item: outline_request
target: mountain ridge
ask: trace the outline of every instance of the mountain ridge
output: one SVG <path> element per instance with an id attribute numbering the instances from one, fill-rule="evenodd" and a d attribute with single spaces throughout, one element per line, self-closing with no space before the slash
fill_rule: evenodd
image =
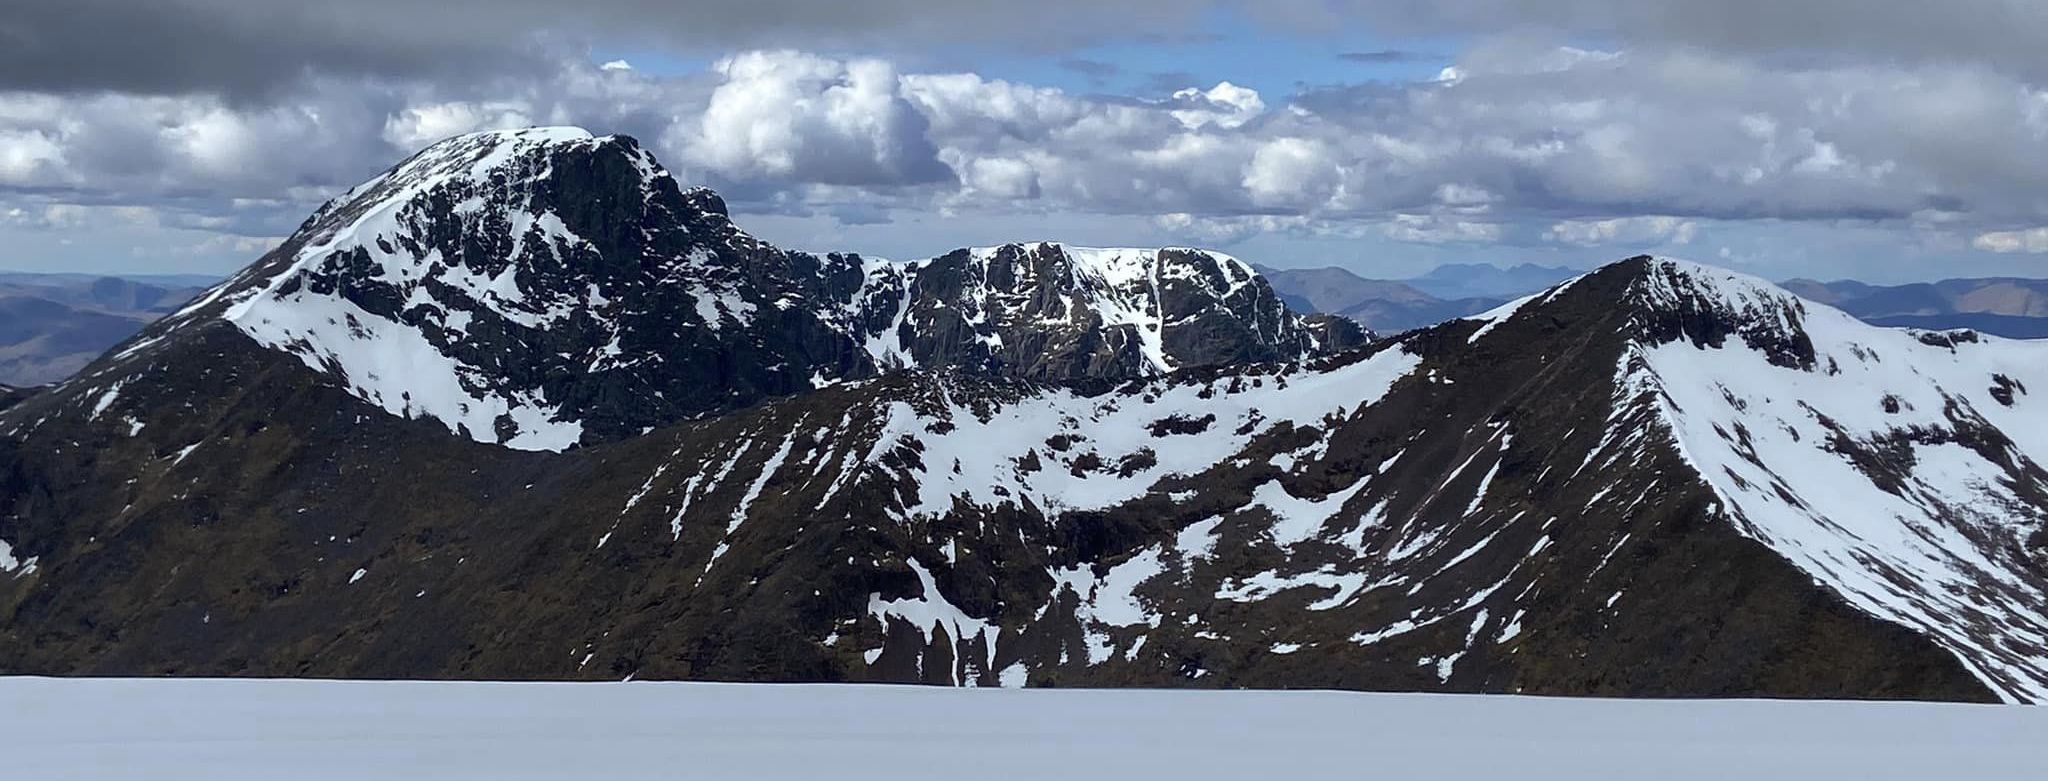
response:
<path id="1" fill-rule="evenodd" d="M 542 679 L 870 680 L 954 685 L 1271 687 L 1655 696 L 1874 697 L 2028 702 L 2048 699 L 2048 446 L 2030 388 L 2048 387 L 2047 346 L 1966 332 L 1881 330 L 1742 274 L 1667 259 L 1632 257 L 1483 313 L 1341 350 L 1306 343 L 1306 329 L 1219 256 L 1090 257 L 1055 244 L 952 253 L 931 283 L 932 361 L 805 385 L 551 450 L 475 435 L 371 393 L 356 365 L 337 372 L 317 342 L 253 338 L 222 311 L 317 326 L 323 291 L 352 291 L 351 305 L 407 300 L 378 279 L 447 269 L 367 260 L 467 242 L 461 198 L 446 192 L 403 237 L 370 240 L 322 274 L 285 274 L 348 208 L 322 209 L 295 240 L 71 380 L 0 408 L 0 673 Z M 1062 281 L 1114 263 L 1149 291 L 1164 262 L 1183 262 L 1189 310 L 1151 296 L 1162 338 L 1102 337 L 1100 357 L 1176 351 L 1168 325 L 1252 332 L 1251 341 L 1199 340 L 1190 348 L 1279 345 L 1286 355 L 1156 372 L 1012 371 L 983 361 L 1027 337 L 989 322 L 1086 311 Z M 827 353 L 855 364 L 878 356 L 827 322 L 904 336 L 900 265 L 761 250 L 747 274 L 827 267 L 845 290 L 882 291 L 882 305 L 847 310 L 799 285 L 787 310 L 702 261 L 647 296 L 718 345 L 769 320 L 831 336 Z M 506 265 L 586 256 L 584 266 L 547 266 L 496 302 L 445 295 L 383 324 L 333 315 L 343 332 L 446 323 L 453 301 L 477 320 L 556 317 L 553 301 L 627 300 L 563 270 L 623 261 L 541 227 L 476 235 L 539 250 L 479 256 Z M 620 208 L 647 182 L 624 143 L 567 142 L 604 158 L 534 158 L 521 170 L 604 171 L 591 187 L 623 195 L 584 208 Z M 656 180 L 663 203 L 691 210 L 680 228 L 725 237 L 715 195 Z M 952 291 L 995 304 L 970 323 Z M 691 244 L 631 261 L 688 260 Z M 597 241 L 640 242 L 637 225 Z"/>
<path id="2" fill-rule="evenodd" d="M 263 344 L 292 353 L 390 412 L 433 417 L 469 438 L 550 450 L 632 436 L 660 425 L 912 364 L 947 365 L 1034 377 L 1133 377 L 1204 362 L 1284 359 L 1357 343 L 1366 334 L 1293 314 L 1242 261 L 1198 250 L 1097 251 L 1046 243 L 958 251 L 930 260 L 901 263 L 779 250 L 738 229 L 715 192 L 681 186 L 631 139 L 562 127 L 472 134 L 441 142 L 323 206 L 281 247 L 144 334 L 143 346 L 195 321 L 220 317 Z"/>
<path id="3" fill-rule="evenodd" d="M 1781 303 L 1645 286 L 1667 267 L 1639 258 L 1490 313 L 1304 364 L 1194 370 L 1158 378 L 1069 387 L 917 370 L 825 389 L 567 454 L 529 453 L 448 437 L 427 421 L 347 412 L 350 396 L 320 386 L 300 364 L 213 328 L 249 393 L 314 394 L 284 405 L 201 400 L 218 379 L 160 370 L 117 391 L 78 387 L 0 417 L 12 429 L 76 408 L 28 435 L 109 444 L 85 466 L 181 489 L 11 500 L 0 533 L 39 566 L 0 585 L 14 625 L 42 627 L 33 646 L 17 631 L 0 642 L 24 672 L 150 670 L 220 674 L 876 680 L 995 685 L 1216 685 L 1635 694 L 2033 698 L 2040 661 L 2006 659 L 1988 681 L 1956 660 L 2002 658 L 1968 637 L 1929 637 L 1862 611 L 1713 509 L 1727 500 L 1703 482 L 1663 478 L 1689 470 L 1682 445 L 1625 432 L 1670 425 L 1626 357 L 1639 333 L 1681 350 L 1753 350 L 1775 371 L 1824 370 L 1828 352 L 1801 347 Z M 158 381 L 184 387 L 208 433 L 197 437 L 132 408 Z M 195 547 L 216 547 L 214 572 L 153 597 L 138 592 Z M 78 609 L 111 610 L 92 624 L 161 624 L 147 645 L 74 629 Z M 43 459 L 87 457 L 10 441 L 3 459 L 14 474 L 66 469 Z M 55 517 L 126 517 L 57 545 Z M 164 512 L 190 516 L 193 484 L 214 486 L 197 525 L 166 528 Z M 318 423 L 271 420 L 278 408 L 335 410 Z M 105 587 L 100 597 L 28 593 L 86 581 Z M 103 569 L 136 554 L 151 577 L 135 581 Z M 409 442 L 402 465 L 365 460 L 392 440 Z M 391 487 L 446 473 L 426 493 L 386 499 Z M 271 518 L 290 519 L 247 542 L 225 536 Z M 345 464 L 343 480 L 281 443 Z M 223 648 L 206 633 L 231 630 L 258 639 Z M 337 490 L 366 498 L 344 510 L 321 498 Z M 338 630 L 319 655 L 291 650 Z M 419 638 L 421 622 L 444 627 L 445 641 Z M 187 539 L 141 555 L 143 539 Z M 1662 650 L 1674 642 L 1696 650 L 1684 662 Z M 105 439 L 140 424 L 140 441 Z M 459 621 L 450 608 L 489 605 Z M 493 518 L 474 529 L 449 517 Z"/>

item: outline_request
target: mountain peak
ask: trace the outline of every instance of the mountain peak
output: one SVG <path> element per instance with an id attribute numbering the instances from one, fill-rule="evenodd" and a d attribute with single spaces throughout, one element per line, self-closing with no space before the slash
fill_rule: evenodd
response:
<path id="1" fill-rule="evenodd" d="M 961 251 L 907 264 L 785 251 L 755 239 L 733 224 L 722 199 L 708 188 L 684 188 L 632 139 L 565 127 L 466 134 L 435 144 L 323 206 L 286 243 L 113 355 L 118 361 L 191 324 L 222 321 L 394 415 L 436 419 L 461 436 L 520 449 L 552 450 L 637 436 L 660 426 L 895 369 L 944 368 L 1051 381 L 1148 376 L 1191 366 L 1298 359 L 1363 343 L 1363 332 L 1296 316 L 1242 260 L 1191 249 L 1095 249 L 1046 242 Z"/>
<path id="2" fill-rule="evenodd" d="M 1719 267 L 1665 257 L 1638 256 L 1619 265 L 1635 272 L 1628 298 L 1639 309 L 1636 319 L 1641 336 L 1657 344 L 1685 339 L 1701 346 L 1719 346 L 1732 336 L 1765 355 L 1771 364 L 1791 368 L 1812 369 L 1817 361 L 1814 344 L 1805 326 L 1814 308 L 1845 320 L 1847 316 L 1819 304 L 1813 305 L 1774 284 L 1760 278 Z"/>
<path id="3" fill-rule="evenodd" d="M 731 334 L 775 299 L 756 290 L 759 276 L 785 274 L 790 259 L 733 227 L 715 193 L 685 189 L 628 136 L 594 136 L 578 128 L 530 128 L 469 134 L 438 142 L 324 205 L 281 248 L 187 308 L 188 317 L 210 310 L 263 345 L 295 355 L 310 368 L 336 377 L 358 396 L 404 417 L 434 417 L 473 438 L 520 448 L 558 450 L 592 438 L 613 438 L 759 396 L 802 388 L 795 378 L 751 378 L 729 392 L 668 398 L 661 388 L 732 386 L 710 377 L 720 344 L 735 338 L 771 349 L 774 342 Z M 846 355 L 809 355 L 804 362 L 855 372 Z M 792 326 L 799 342 L 817 343 L 822 326 Z M 599 400 L 642 394 L 633 412 Z M 655 376 L 679 370 L 692 381 L 676 385 Z"/>

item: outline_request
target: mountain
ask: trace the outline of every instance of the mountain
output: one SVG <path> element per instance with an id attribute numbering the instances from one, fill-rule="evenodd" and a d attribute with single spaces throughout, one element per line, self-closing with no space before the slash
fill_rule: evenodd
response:
<path id="1" fill-rule="evenodd" d="M 264 345 L 292 353 L 309 367 L 343 381 L 354 394 L 395 414 L 438 419 L 463 436 L 518 448 L 555 450 L 642 434 L 658 426 L 903 367 L 954 367 L 1036 379 L 1131 378 L 1209 362 L 1299 358 L 1321 350 L 1309 328 L 1244 263 L 1198 250 L 1101 250 L 1039 244 L 958 251 L 932 260 L 894 263 L 849 255 L 788 252 L 761 242 L 734 226 L 717 194 L 682 187 L 629 137 L 594 138 L 577 129 L 547 128 L 466 136 L 442 142 L 323 206 L 282 246 L 146 334 L 147 344 L 185 334 L 191 325 L 225 321 Z"/>
<path id="2" fill-rule="evenodd" d="M 67 274 L 0 274 L 0 383 L 24 387 L 59 381 L 198 292 L 195 288 L 158 285 L 122 278 Z"/>
<path id="3" fill-rule="evenodd" d="M 630 140 L 534 130 L 449 141 L 323 209 L 284 247 L 61 385 L 28 396 L 0 413 L 0 673 L 538 679 L 871 680 L 965 685 L 1270 687 L 1667 696 L 1847 697 L 2043 701 L 2048 691 L 2048 432 L 2035 390 L 2048 387 L 2048 344 L 1874 327 L 1755 279 L 1678 261 L 1634 257 L 1483 314 L 1328 354 L 1297 337 L 1307 325 L 1264 309 L 1268 289 L 1208 252 L 1092 253 L 1050 244 L 966 252 L 912 265 L 784 252 L 741 237 L 708 192 L 680 189 Z M 1094 357 L 1030 368 L 1001 356 L 1041 327 Z M 461 423 L 507 410 L 528 416 L 489 436 Z M 1163 297 L 1174 286 L 1208 302 L 1189 314 Z M 664 370 L 663 361 L 718 364 L 731 375 Z M 1141 306 L 1104 304 L 1131 289 L 1161 291 Z M 614 377 L 603 394 L 571 393 L 593 377 Z M 787 394 L 745 378 L 790 376 Z M 1241 362 L 1182 366 L 1218 354 Z"/>
<path id="4" fill-rule="evenodd" d="M 1928 328 L 1969 328 L 2012 338 L 2048 338 L 2048 280 L 2013 278 L 1956 279 L 1896 286 L 1879 286 L 1853 281 L 1822 282 L 1800 279 L 1785 283 L 1786 288 L 1802 296 L 1833 305 L 1875 324 Z"/>
<path id="5" fill-rule="evenodd" d="M 1443 299 L 1488 298 L 1512 298 L 1543 289 L 1576 276 L 1581 272 L 1562 267 L 1549 267 L 1526 263 L 1504 268 L 1484 263 L 1456 263 L 1441 265 L 1421 276 L 1406 280 L 1410 285 L 1432 296 Z"/>
<path id="6" fill-rule="evenodd" d="M 1258 266 L 1258 270 L 1289 306 L 1301 311 L 1334 314 L 1357 322 L 1371 330 L 1384 333 L 1396 333 L 1482 312 L 1504 303 L 1506 298 L 1465 298 L 1447 301 L 1428 294 L 1405 282 L 1364 279 L 1343 268 L 1280 269 Z"/>

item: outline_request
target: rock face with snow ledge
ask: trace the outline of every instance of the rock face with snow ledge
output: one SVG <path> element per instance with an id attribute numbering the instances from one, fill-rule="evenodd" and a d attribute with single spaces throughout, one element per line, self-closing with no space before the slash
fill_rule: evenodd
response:
<path id="1" fill-rule="evenodd" d="M 0 672 L 419 677 L 878 680 L 977 685 L 1257 686 L 1682 696 L 1740 695 L 2048 700 L 2043 624 L 2048 441 L 2041 438 L 2048 344 L 1872 328 L 1749 278 L 1675 261 L 1633 258 L 1485 315 L 1306 360 L 1189 368 L 1153 377 L 1143 364 L 1067 357 L 1042 375 L 1101 370 L 1119 383 L 1046 383 L 1010 349 L 1017 325 L 1062 315 L 1095 331 L 1124 322 L 1114 291 L 1157 287 L 1160 335 L 1047 342 L 1073 355 L 1180 350 L 1172 329 L 1225 315 L 1172 303 L 1174 279 L 1232 311 L 1205 328 L 1291 337 L 1285 322 L 1230 305 L 1258 289 L 1217 260 L 1109 257 L 1036 244 L 906 264 L 824 259 L 847 294 L 803 299 L 852 368 L 917 364 L 985 371 L 897 371 L 773 399 L 568 453 L 528 452 L 449 435 L 445 417 L 384 415 L 349 357 L 274 349 L 243 330 L 265 303 L 344 282 L 312 273 L 290 290 L 299 248 L 287 249 L 67 385 L 33 394 L 0 413 L 0 538 L 16 567 L 0 573 Z M 505 295 L 508 322 L 553 311 L 546 300 Z M 319 227 L 297 242 L 319 247 L 334 235 Z M 341 206 L 314 222 L 364 219 Z M 380 328 L 348 310 L 341 326 Z"/>
<path id="2" fill-rule="evenodd" d="M 1226 255 L 1191 249 L 1103 249 L 1036 243 L 957 251 L 928 261 L 888 266 L 872 274 L 863 300 L 869 317 L 883 316 L 863 332 L 877 361 L 890 367 L 957 366 L 1038 379 L 1150 376 L 1192 366 L 1297 360 L 1322 352 L 1358 346 L 1367 341 L 1362 331 L 1320 333 L 1314 324 L 1287 310 L 1268 284 L 1245 263 Z"/>
<path id="3" fill-rule="evenodd" d="M 1316 338 L 1242 262 L 1197 251 L 1090 251 L 1038 244 L 903 263 L 778 250 L 736 228 L 716 194 L 681 187 L 629 137 L 595 137 L 574 128 L 542 128 L 468 135 L 441 142 L 319 209 L 282 248 L 202 298 L 157 333 L 215 317 L 339 380 L 356 395 L 395 414 L 436 419 L 474 440 L 547 451 L 634 435 L 664 424 L 903 366 L 953 367 L 1046 379 L 1127 378 L 1213 362 L 1296 358 L 1363 340 L 1355 335 Z"/>

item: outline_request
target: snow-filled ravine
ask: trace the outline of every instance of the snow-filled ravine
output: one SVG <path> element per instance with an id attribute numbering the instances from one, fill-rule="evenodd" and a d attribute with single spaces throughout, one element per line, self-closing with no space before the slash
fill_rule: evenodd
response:
<path id="1" fill-rule="evenodd" d="M 967 690 L 849 685 L 498 683 L 269 680 L 0 678 L 0 750 L 7 777 L 29 779 L 510 779 L 623 778 L 780 779 L 1283 779 L 1357 778 L 1522 779 L 1643 778 L 1674 779 L 2034 779 L 2048 763 L 2048 708 L 1938 704 L 1759 701 L 1664 701 L 1301 692 L 1109 690 Z"/>

